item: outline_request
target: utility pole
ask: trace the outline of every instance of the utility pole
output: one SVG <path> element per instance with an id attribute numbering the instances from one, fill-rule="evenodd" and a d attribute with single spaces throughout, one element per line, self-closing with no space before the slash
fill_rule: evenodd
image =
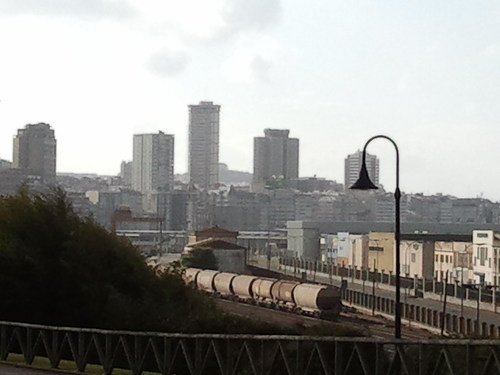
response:
<path id="1" fill-rule="evenodd" d="M 444 286 L 444 293 L 443 306 L 443 310 L 441 320 L 441 335 L 442 337 L 444 333 L 445 317 L 446 313 L 447 295 L 447 290 L 448 272 L 449 272 L 447 269 L 446 274 Z"/>
<path id="2" fill-rule="evenodd" d="M 374 259 L 373 273 L 372 294 L 372 316 L 376 315 L 375 314 L 375 304 L 376 306 L 375 293 L 376 275 L 376 260 Z"/>
<path id="3" fill-rule="evenodd" d="M 464 269 L 464 254 L 461 254 L 461 276 L 461 316 L 463 319 L 464 303 L 464 296 L 465 292 L 464 285 L 463 277 Z"/>
<path id="4" fill-rule="evenodd" d="M 478 283 L 477 298 L 477 306 L 476 313 L 477 329 L 476 333 L 478 333 L 480 328 L 480 321 L 479 323 L 480 315 L 480 302 L 481 286 L 483 285 L 479 284 Z"/>

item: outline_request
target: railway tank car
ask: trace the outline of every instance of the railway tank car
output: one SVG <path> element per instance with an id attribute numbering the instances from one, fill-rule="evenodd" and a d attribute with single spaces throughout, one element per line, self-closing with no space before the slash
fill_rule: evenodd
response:
<path id="1" fill-rule="evenodd" d="M 196 285 L 196 280 L 198 275 L 201 271 L 200 269 L 194 268 L 186 268 L 184 272 L 182 276 L 183 276 L 183 279 L 186 284 L 192 284 Z"/>
<path id="2" fill-rule="evenodd" d="M 296 305 L 297 306 L 304 311 L 316 316 L 327 319 L 335 319 L 339 315 L 341 310 L 340 293 L 338 289 L 322 285 L 302 283 L 296 286 L 293 290 L 293 298 Z"/>
<path id="3" fill-rule="evenodd" d="M 288 306 L 294 307 L 295 302 L 293 296 L 293 290 L 301 283 L 297 282 L 284 280 L 278 280 L 272 285 L 271 292 L 272 297 L 274 302 L 278 304 L 281 308 L 283 305 Z"/>
<path id="4" fill-rule="evenodd" d="M 330 320 L 335 320 L 340 313 L 342 305 L 339 289 L 335 287 L 316 284 L 302 283 L 294 281 L 276 279 L 222 272 L 211 270 L 202 270 L 188 267 L 183 275 L 184 281 L 200 290 L 219 295 L 221 297 L 259 305 Z"/>
<path id="5" fill-rule="evenodd" d="M 232 281 L 232 286 L 234 295 L 238 298 L 244 300 L 253 300 L 254 296 L 252 288 L 255 283 L 259 278 L 255 276 L 243 275 L 237 275 Z"/>
<path id="6" fill-rule="evenodd" d="M 209 270 L 200 270 L 200 271 L 197 275 L 195 284 L 197 288 L 208 292 L 212 292 L 212 293 L 216 291 L 215 289 L 214 280 L 215 276 L 220 273 L 219 271 Z"/>
<path id="7" fill-rule="evenodd" d="M 256 300 L 261 301 L 272 301 L 272 294 L 271 292 L 272 286 L 279 280 L 270 278 L 257 278 L 252 285 L 252 290 L 253 296 Z"/>
<path id="8" fill-rule="evenodd" d="M 215 291 L 221 295 L 226 296 L 232 296 L 234 295 L 232 282 L 233 284 L 233 279 L 237 276 L 239 276 L 237 274 L 229 273 L 219 273 L 214 276 L 214 285 Z"/>

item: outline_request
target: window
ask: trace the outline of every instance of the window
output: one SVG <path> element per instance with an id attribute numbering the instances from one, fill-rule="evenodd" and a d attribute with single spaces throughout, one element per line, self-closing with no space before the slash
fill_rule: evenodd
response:
<path id="1" fill-rule="evenodd" d="M 411 262 L 414 263 L 416 262 L 416 254 L 412 253 L 411 256 Z"/>
<path id="2" fill-rule="evenodd" d="M 439 257 L 437 254 L 435 257 L 435 261 L 438 262 Z"/>
<path id="3" fill-rule="evenodd" d="M 441 254 L 440 257 L 440 262 L 443 263 L 444 261 L 444 255 Z"/>
<path id="4" fill-rule="evenodd" d="M 384 248 L 383 247 L 375 246 L 369 246 L 369 251 L 378 251 L 383 252 L 384 250 Z"/>
<path id="5" fill-rule="evenodd" d="M 487 257 L 488 257 L 487 247 L 478 247 L 478 254 L 479 262 L 481 266 L 485 266 L 485 262 Z"/>
<path id="6" fill-rule="evenodd" d="M 481 233 L 477 233 L 477 237 L 480 238 L 488 238 L 488 233 L 483 232 Z"/>

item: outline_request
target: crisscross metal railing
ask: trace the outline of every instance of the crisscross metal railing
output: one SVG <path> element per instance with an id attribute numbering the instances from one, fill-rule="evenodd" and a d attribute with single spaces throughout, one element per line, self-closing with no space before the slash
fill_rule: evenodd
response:
<path id="1" fill-rule="evenodd" d="M 500 374 L 500 342 L 496 340 L 432 340 L 412 342 L 402 340 L 384 341 L 365 338 L 341 338 L 327 337 L 178 334 L 80 329 L 5 322 L 0 322 L 0 359 L 5 362 L 13 354 L 22 355 L 27 365 L 32 364 L 36 356 L 47 357 L 52 368 L 57 368 L 63 359 L 74 362 L 77 370 L 84 373 L 89 364 L 101 365 L 105 374 L 112 374 L 114 368 L 125 368 L 138 375 L 148 371 L 164 374 L 214 375 L 247 374 L 261 375 L 268 374 L 300 375 L 309 374 L 339 375 L 344 374 L 361 374 L 365 375 L 396 374 L 418 375 L 431 374 L 448 374 L 453 375 Z"/>

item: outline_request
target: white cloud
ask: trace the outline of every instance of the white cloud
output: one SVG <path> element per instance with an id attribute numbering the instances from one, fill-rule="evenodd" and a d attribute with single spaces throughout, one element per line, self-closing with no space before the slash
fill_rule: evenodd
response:
<path id="1" fill-rule="evenodd" d="M 486 47 L 485 52 L 486 56 L 495 57 L 496 57 L 500 56 L 500 45 L 498 44 L 490 44 L 490 45 Z"/>
<path id="2" fill-rule="evenodd" d="M 280 21 L 282 14 L 282 9 L 280 0 L 226 0 L 222 15 L 226 25 L 226 31 L 233 33 L 236 31 L 249 30 L 262 30 L 274 25 Z"/>
<path id="3" fill-rule="evenodd" d="M 186 52 L 177 50 L 177 51 L 165 49 L 152 55 L 148 62 L 147 66 L 152 73 L 157 75 L 164 76 L 172 76 L 177 75 L 183 72 L 186 68 L 189 62 L 189 58 Z"/>
<path id="4" fill-rule="evenodd" d="M 94 19 L 111 18 L 115 19 L 120 18 L 126 18 L 138 15 L 138 10 L 125 0 L 0 0 L 0 14 L 7 15 L 27 15 L 66 16 L 81 18 L 89 18 Z"/>
<path id="5" fill-rule="evenodd" d="M 193 43 L 220 42 L 235 38 L 247 32 L 261 32 L 276 24 L 281 20 L 282 13 L 281 0 L 186 0 L 180 1 L 166 0 L 161 2 L 150 0 L 137 1 L 137 5 L 149 19 L 150 25 L 150 31 L 154 34 L 170 35 L 175 34 L 186 43 Z"/>
<path id="6" fill-rule="evenodd" d="M 278 44 L 274 39 L 267 37 L 262 37 L 256 40 L 247 38 L 238 43 L 240 47 L 236 49 L 232 56 L 225 61 L 222 66 L 222 73 L 228 81 L 236 83 L 243 83 L 247 84 L 257 82 L 262 82 L 266 83 L 270 81 L 270 74 L 273 62 L 279 52 Z"/>

